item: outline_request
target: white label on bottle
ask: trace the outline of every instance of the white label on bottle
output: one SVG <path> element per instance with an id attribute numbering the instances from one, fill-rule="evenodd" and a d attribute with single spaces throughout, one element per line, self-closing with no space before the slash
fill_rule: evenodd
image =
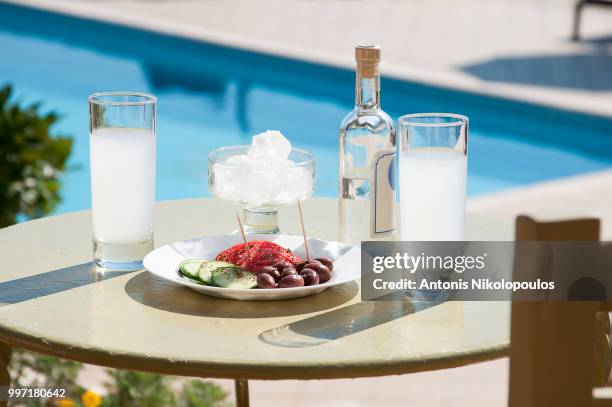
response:
<path id="1" fill-rule="evenodd" d="M 370 222 L 371 224 L 370 229 L 371 237 L 381 237 L 392 234 L 395 228 L 395 150 L 383 150 L 376 153 L 373 157 L 372 162 L 371 185 L 371 198 L 370 202 L 371 210 Z"/>

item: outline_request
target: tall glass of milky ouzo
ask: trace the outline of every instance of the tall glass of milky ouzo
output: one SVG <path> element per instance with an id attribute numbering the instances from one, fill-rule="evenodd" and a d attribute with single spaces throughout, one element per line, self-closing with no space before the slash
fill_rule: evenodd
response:
<path id="1" fill-rule="evenodd" d="M 464 237 L 464 228 L 468 156 L 468 133 L 469 121 L 466 116 L 449 113 L 418 113 L 403 116 L 398 119 L 400 200 L 400 210 L 401 220 L 400 233 L 402 241 L 462 241 Z"/>
<path id="2" fill-rule="evenodd" d="M 92 203 L 93 255 L 96 264 L 106 270 L 133 270 L 142 268 L 142 259 L 153 247 L 153 212 L 155 196 L 156 154 L 156 98 L 151 95 L 139 93 L 112 92 L 95 94 L 89 97 L 90 119 L 90 160 Z"/>
<path id="3" fill-rule="evenodd" d="M 374 240 L 393 240 L 395 225 L 394 161 L 396 134 L 392 119 L 380 108 L 380 76 L 379 72 L 380 48 L 375 45 L 361 45 L 356 47 L 355 52 L 357 66 L 356 73 L 356 90 L 355 107 L 342 121 L 339 136 L 339 194 L 340 240 L 352 244 L 357 244 L 361 241 Z"/>

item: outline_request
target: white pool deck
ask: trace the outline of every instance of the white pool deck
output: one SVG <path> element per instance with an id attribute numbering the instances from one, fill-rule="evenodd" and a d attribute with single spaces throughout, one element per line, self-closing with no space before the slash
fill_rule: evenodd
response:
<path id="1" fill-rule="evenodd" d="M 261 0 L 228 1 L 206 0 L 9 0 L 18 3 L 241 48 L 344 67 L 353 67 L 352 47 L 358 42 L 378 42 L 383 50 L 382 72 L 390 76 L 612 117 L 612 9 L 588 8 L 583 12 L 582 41 L 577 43 L 569 41 L 574 0 L 566 0 Z M 251 382 L 252 406 L 327 406 L 342 407 L 375 406 L 449 407 L 460 406 L 506 406 L 508 359 L 455 369 L 383 378 L 316 382 Z M 472 199 L 468 203 L 468 212 L 510 221 L 519 213 L 533 213 L 556 217 L 595 215 L 603 218 L 603 239 L 612 239 L 612 170 L 552 181 Z M 84 384 L 99 385 L 99 368 L 90 367 L 83 376 Z M 231 392 L 231 381 L 219 381 Z"/>

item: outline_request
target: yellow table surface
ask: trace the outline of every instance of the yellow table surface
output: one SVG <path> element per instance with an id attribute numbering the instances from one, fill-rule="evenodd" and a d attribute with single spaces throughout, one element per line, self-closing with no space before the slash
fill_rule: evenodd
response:
<path id="1" fill-rule="evenodd" d="M 509 305 L 503 302 L 452 302 L 431 306 L 384 302 L 360 302 L 358 282 L 349 283 L 303 299 L 262 302 L 235 301 L 212 298 L 156 278 L 144 270 L 102 280 L 91 266 L 91 234 L 90 213 L 86 211 L 31 221 L 0 230 L 0 341 L 39 352 L 106 366 L 202 377 L 258 379 L 299 379 L 355 377 L 397 374 L 451 367 L 505 356 L 509 342 Z M 215 199 L 158 202 L 155 215 L 155 246 L 194 237 L 227 233 L 235 230 L 235 208 Z M 313 198 L 304 203 L 307 231 L 311 237 L 335 239 L 337 232 L 337 203 L 335 199 Z M 472 240 L 512 240 L 512 225 L 468 215 L 466 238 Z M 281 230 L 291 233 L 298 232 L 297 208 L 289 207 L 280 211 Z"/>

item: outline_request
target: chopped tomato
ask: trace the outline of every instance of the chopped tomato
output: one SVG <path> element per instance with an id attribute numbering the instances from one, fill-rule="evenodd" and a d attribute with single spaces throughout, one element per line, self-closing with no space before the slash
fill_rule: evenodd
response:
<path id="1" fill-rule="evenodd" d="M 237 244 L 223 251 L 217 255 L 216 260 L 221 261 L 226 261 L 240 266 L 253 273 L 257 272 L 263 267 L 275 264 L 281 261 L 285 261 L 295 265 L 303 261 L 300 257 L 296 255 L 289 249 L 283 247 L 273 242 L 260 240 L 248 242 L 248 250 L 244 243 Z"/>

